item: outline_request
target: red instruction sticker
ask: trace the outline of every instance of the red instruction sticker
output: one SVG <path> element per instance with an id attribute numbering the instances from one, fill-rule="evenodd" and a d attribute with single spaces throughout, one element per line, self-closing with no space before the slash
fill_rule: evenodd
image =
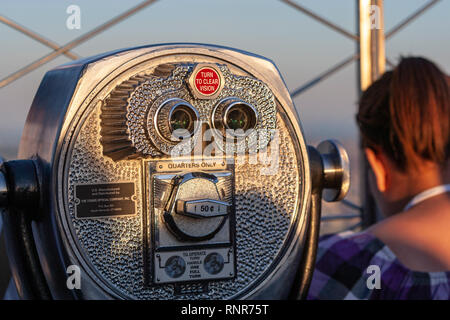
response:
<path id="1" fill-rule="evenodd" d="M 194 79 L 194 84 L 197 91 L 203 95 L 209 96 L 217 93 L 220 88 L 221 84 L 221 78 L 216 70 L 210 67 L 203 67 L 196 72 Z"/>

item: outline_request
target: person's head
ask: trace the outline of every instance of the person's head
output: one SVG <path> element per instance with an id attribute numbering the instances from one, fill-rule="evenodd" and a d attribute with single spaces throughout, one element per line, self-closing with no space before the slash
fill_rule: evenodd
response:
<path id="1" fill-rule="evenodd" d="M 376 200 L 384 214 L 389 215 L 400 211 L 410 197 L 422 190 L 443 182 L 449 162 L 450 144 L 450 92 L 446 75 L 433 63 L 423 58 L 410 57 L 402 59 L 396 68 L 392 71 L 386 72 L 363 93 L 359 103 L 359 110 L 356 117 L 361 135 L 362 144 L 371 169 L 369 176 L 369 183 Z"/>

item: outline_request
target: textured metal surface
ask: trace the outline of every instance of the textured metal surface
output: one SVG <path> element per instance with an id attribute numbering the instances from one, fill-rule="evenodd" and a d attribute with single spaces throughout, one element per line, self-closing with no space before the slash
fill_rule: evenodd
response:
<path id="1" fill-rule="evenodd" d="M 53 70 L 47 74 L 32 106 L 20 148 L 20 156 L 25 157 L 36 155 L 43 158 L 49 167 L 46 179 L 49 183 L 50 210 L 44 215 L 45 221 L 36 225 L 41 240 L 38 247 L 40 258 L 56 268 L 45 270 L 53 294 L 62 298 L 72 294 L 65 287 L 66 267 L 72 264 L 79 265 L 82 270 L 82 291 L 76 292 L 77 298 L 94 299 L 129 298 L 149 298 L 162 299 L 173 298 L 173 293 L 187 294 L 175 297 L 208 298 L 227 297 L 269 299 L 286 298 L 290 288 L 286 283 L 292 283 L 297 272 L 303 244 L 311 184 L 306 149 L 298 116 L 279 72 L 270 60 L 250 53 L 224 47 L 193 44 L 170 44 L 127 49 L 94 57 L 81 62 Z M 256 206 L 255 210 L 240 210 L 243 220 L 248 213 L 254 220 L 262 219 L 256 225 L 260 231 L 253 236 L 271 233 L 275 238 L 255 246 L 250 240 L 254 237 L 249 234 L 242 245 L 251 247 L 246 252 L 251 263 L 242 258 L 244 265 L 239 266 L 240 276 L 226 286 L 220 282 L 207 290 L 204 285 L 190 285 L 160 287 L 150 291 L 142 290 L 141 264 L 149 264 L 148 260 L 141 262 L 141 251 L 135 248 L 142 244 L 138 228 L 142 228 L 141 222 L 130 217 L 128 221 L 111 219 L 100 219 L 91 225 L 91 230 L 80 229 L 78 234 L 73 225 L 73 186 L 69 186 L 72 161 L 78 161 L 89 174 L 90 179 L 98 177 L 102 179 L 125 175 L 129 183 L 129 176 L 134 176 L 140 162 L 136 160 L 114 162 L 110 160 L 98 161 L 103 156 L 99 140 L 99 124 L 102 105 L 114 88 L 135 75 L 148 70 L 156 76 L 168 77 L 174 69 L 169 65 L 183 63 L 187 60 L 191 63 L 211 63 L 226 64 L 233 74 L 242 77 L 253 77 L 262 81 L 273 93 L 276 100 L 281 142 L 280 146 L 282 162 L 276 175 L 261 177 L 261 165 L 250 165 L 251 171 L 245 169 L 239 176 L 249 176 L 247 198 L 241 200 Z M 88 256 L 80 238 L 97 238 L 97 248 L 89 248 Z M 85 153 L 73 158 L 74 146 L 82 141 L 86 146 Z M 290 232 L 284 233 L 283 227 L 277 228 L 280 210 Z M 45 125 L 35 127 L 36 119 L 46 119 Z M 80 135 L 89 126 L 93 135 Z M 261 208 L 267 210 L 267 214 L 260 216 L 257 211 Z M 277 212 L 271 224 L 266 222 L 272 219 L 270 211 Z M 238 231 L 249 231 L 244 222 Z M 95 231 L 104 232 L 105 236 L 95 235 Z M 122 242 L 126 243 L 126 248 L 121 247 Z M 216 169 L 223 170 L 218 163 Z M 258 253 L 259 245 L 264 248 Z M 241 242 L 242 235 L 236 239 Z"/>
<path id="2" fill-rule="evenodd" d="M 144 299 L 199 298 L 221 299 L 235 296 L 255 281 L 268 269 L 275 260 L 286 239 L 297 205 L 300 180 L 295 149 L 291 138 L 281 118 L 279 118 L 280 168 L 275 175 L 262 176 L 260 172 L 261 166 L 247 163 L 236 164 L 236 243 L 237 279 L 209 283 L 209 291 L 202 294 L 174 296 L 174 288 L 171 284 L 152 287 L 144 287 L 143 234 L 142 226 L 143 204 L 138 198 L 137 205 L 137 216 L 128 218 L 76 219 L 74 211 L 74 185 L 78 183 L 95 182 L 132 181 L 136 182 L 136 191 L 140 194 L 140 182 L 142 178 L 141 164 L 140 160 L 132 160 L 115 162 L 102 155 L 100 143 L 100 109 L 98 105 L 84 124 L 76 140 L 70 163 L 68 182 L 69 214 L 75 234 L 81 248 L 86 254 L 88 262 L 99 276 L 113 285 L 113 290 L 123 297 Z"/>
<path id="3" fill-rule="evenodd" d="M 225 65 L 218 66 L 225 80 L 224 87 L 217 98 L 205 100 L 196 99 L 190 94 L 187 84 L 189 76 L 195 67 L 195 64 L 178 64 L 169 76 L 163 77 L 145 73 L 134 76 L 120 84 L 110 95 L 106 100 L 102 108 L 102 132 L 103 146 L 106 147 L 104 153 L 114 159 L 121 159 L 135 156 L 136 152 L 142 155 L 160 156 L 164 154 L 170 154 L 175 147 L 182 149 L 182 144 L 175 142 L 171 143 L 159 136 L 158 127 L 167 124 L 156 122 L 159 108 L 166 100 L 178 98 L 185 100 L 199 110 L 201 122 L 208 123 L 212 127 L 212 114 L 218 102 L 226 97 L 236 97 L 254 106 L 260 116 L 256 125 L 255 129 L 271 130 L 276 128 L 276 110 L 274 97 L 270 89 L 263 82 L 253 78 L 233 75 Z M 260 135 L 259 140 L 259 146 L 264 148 L 272 136 L 268 133 L 267 137 Z M 242 140 L 242 144 L 255 141 L 257 131 Z M 223 140 L 218 131 L 214 134 L 218 143 Z M 198 137 L 198 131 L 192 142 L 188 140 L 186 144 L 194 144 Z M 220 148 L 225 151 L 225 144 L 217 143 Z"/>

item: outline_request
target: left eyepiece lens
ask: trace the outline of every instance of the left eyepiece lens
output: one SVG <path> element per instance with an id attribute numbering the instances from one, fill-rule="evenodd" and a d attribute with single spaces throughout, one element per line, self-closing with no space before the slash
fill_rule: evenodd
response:
<path id="1" fill-rule="evenodd" d="M 194 131 L 194 123 L 196 118 L 196 114 L 192 109 L 187 106 L 183 105 L 178 105 L 173 111 L 170 116 L 170 124 L 172 132 L 179 129 L 183 129 L 189 131 L 192 135 Z"/>
<path id="2" fill-rule="evenodd" d="M 162 103 L 156 115 L 155 124 L 158 134 L 168 142 L 176 142 L 193 136 L 198 128 L 199 115 L 196 109 L 188 102 L 182 99 L 176 98 L 170 99 Z"/>

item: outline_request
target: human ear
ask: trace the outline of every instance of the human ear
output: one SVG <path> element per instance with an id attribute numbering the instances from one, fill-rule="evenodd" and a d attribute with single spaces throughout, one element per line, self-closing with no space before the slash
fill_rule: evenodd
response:
<path id="1" fill-rule="evenodd" d="M 389 181 L 388 176 L 388 169 L 385 160 L 380 152 L 376 152 L 372 149 L 366 147 L 364 150 L 367 159 L 371 167 L 376 179 L 376 183 L 377 187 L 380 192 L 384 192 L 387 190 Z"/>

